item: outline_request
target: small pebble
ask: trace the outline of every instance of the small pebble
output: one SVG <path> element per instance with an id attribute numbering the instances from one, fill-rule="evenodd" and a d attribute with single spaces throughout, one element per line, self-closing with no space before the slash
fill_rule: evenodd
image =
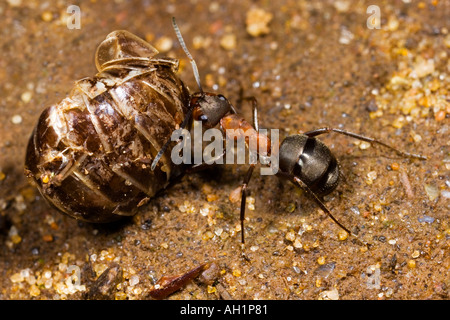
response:
<path id="1" fill-rule="evenodd" d="M 21 94 L 21 98 L 22 102 L 27 103 L 31 101 L 32 97 L 32 92 L 28 91 L 26 91 Z"/>
<path id="2" fill-rule="evenodd" d="M 347 239 L 348 237 L 348 233 L 344 230 L 340 230 L 338 234 L 338 237 L 340 241 L 343 241 Z"/>
<path id="3" fill-rule="evenodd" d="M 134 286 L 138 284 L 139 282 L 139 277 L 138 275 L 135 275 L 131 276 L 129 280 L 129 284 L 130 286 Z"/>
<path id="4" fill-rule="evenodd" d="M 267 34 L 270 32 L 270 28 L 268 26 L 273 17 L 273 14 L 264 10 L 260 8 L 252 8 L 247 12 L 246 19 L 246 30 L 251 36 L 255 37 Z"/>
<path id="5" fill-rule="evenodd" d="M 435 220 L 435 218 L 430 216 L 425 215 L 418 217 L 418 221 L 421 223 L 428 223 L 430 224 L 434 222 Z"/>
<path id="6" fill-rule="evenodd" d="M 237 44 L 236 35 L 232 34 L 226 34 L 220 39 L 220 43 L 221 47 L 228 51 L 231 50 L 235 49 Z"/>
<path id="7" fill-rule="evenodd" d="M 48 11 L 44 11 L 41 16 L 41 19 L 46 22 L 51 22 L 53 20 L 53 16 L 52 12 Z"/>
<path id="8" fill-rule="evenodd" d="M 7 0 L 8 4 L 13 7 L 17 7 L 21 5 L 22 4 L 22 0 Z"/>
<path id="9" fill-rule="evenodd" d="M 241 198 L 241 193 L 242 187 L 240 186 L 230 192 L 229 197 L 230 202 L 235 203 L 237 203 Z"/>
<path id="10" fill-rule="evenodd" d="M 377 177 L 377 172 L 375 171 L 370 171 L 367 175 L 368 179 L 373 180 L 375 180 Z"/>
<path id="11" fill-rule="evenodd" d="M 30 296 L 35 297 L 39 296 L 41 292 L 40 293 L 40 289 L 35 285 L 32 285 L 29 290 L 29 292 Z"/>
<path id="12" fill-rule="evenodd" d="M 52 242 L 53 240 L 53 236 L 50 234 L 46 234 L 42 236 L 43 241 L 48 242 Z"/>
<path id="13" fill-rule="evenodd" d="M 413 70 L 409 76 L 412 78 L 422 78 L 434 72 L 435 68 L 434 61 L 433 59 L 428 59 L 426 60 L 421 58 L 417 60 L 417 61 L 413 67 Z"/>
<path id="14" fill-rule="evenodd" d="M 341 34 L 339 39 L 339 43 L 342 44 L 348 44 L 353 40 L 354 36 L 354 34 L 346 28 L 342 28 L 341 30 Z"/>
<path id="15" fill-rule="evenodd" d="M 332 289 L 327 291 L 324 291 L 319 294 L 319 299 L 322 300 L 339 300 L 339 293 L 337 289 L 335 288 Z M 316 280 L 316 287 L 317 285 L 318 284 Z"/>
<path id="16" fill-rule="evenodd" d="M 22 116 L 20 115 L 14 115 L 11 119 L 12 123 L 14 124 L 18 124 L 22 123 Z"/>
<path id="17" fill-rule="evenodd" d="M 155 46 L 157 50 L 163 53 L 167 52 L 171 50 L 173 46 L 173 40 L 172 38 L 167 36 L 164 36 L 160 38 L 155 42 Z"/>
<path id="18" fill-rule="evenodd" d="M 362 150 L 366 150 L 366 149 L 370 148 L 371 144 L 368 142 L 364 141 L 359 144 L 359 148 Z"/>
<path id="19" fill-rule="evenodd" d="M 333 6 L 334 4 L 335 9 L 339 12 L 343 13 L 348 11 L 351 7 L 351 1 L 343 0 L 336 0 L 338 1 L 334 1 Z"/>
<path id="20" fill-rule="evenodd" d="M 211 293 L 215 293 L 216 291 L 216 287 L 209 285 L 207 287 L 207 292 L 211 294 Z"/>
<path id="21" fill-rule="evenodd" d="M 444 120 L 446 116 L 446 112 L 443 110 L 438 111 L 435 115 L 435 120 L 438 122 Z"/>
<path id="22" fill-rule="evenodd" d="M 435 186 L 431 184 L 425 184 L 424 187 L 428 197 L 430 201 L 434 201 L 439 195 L 439 189 Z"/>
<path id="23" fill-rule="evenodd" d="M 241 276 L 241 271 L 239 270 L 233 270 L 232 274 L 234 275 L 232 276 L 239 277 Z"/>
<path id="24" fill-rule="evenodd" d="M 318 258 L 317 261 L 318 264 L 321 265 L 325 264 L 326 258 L 327 257 L 322 256 Z"/>
<path id="25" fill-rule="evenodd" d="M 291 231 L 287 233 L 285 237 L 286 239 L 286 240 L 290 241 L 294 241 L 296 237 L 295 234 L 295 232 L 293 231 Z"/>
<path id="26" fill-rule="evenodd" d="M 212 202 L 218 199 L 218 196 L 214 194 L 208 194 L 207 197 L 206 196 L 208 202 Z"/>

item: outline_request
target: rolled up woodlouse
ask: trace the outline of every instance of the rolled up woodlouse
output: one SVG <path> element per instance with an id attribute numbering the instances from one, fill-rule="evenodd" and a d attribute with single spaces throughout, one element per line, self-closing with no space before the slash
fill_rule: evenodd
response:
<path id="1" fill-rule="evenodd" d="M 55 207 L 72 217 L 91 222 L 109 222 L 135 213 L 135 209 L 146 199 L 150 198 L 167 185 L 171 178 L 177 175 L 180 169 L 173 164 L 170 158 L 170 148 L 163 156 L 154 171 L 150 170 L 152 160 L 185 116 L 189 106 L 190 95 L 185 85 L 175 74 L 178 68 L 178 60 L 169 58 L 156 58 L 158 51 L 145 41 L 126 31 L 116 31 L 109 34 L 97 49 L 95 60 L 98 73 L 95 77 L 79 80 L 67 98 L 43 111 L 29 141 L 26 154 L 25 169 L 27 176 L 32 177 L 44 197 Z"/>

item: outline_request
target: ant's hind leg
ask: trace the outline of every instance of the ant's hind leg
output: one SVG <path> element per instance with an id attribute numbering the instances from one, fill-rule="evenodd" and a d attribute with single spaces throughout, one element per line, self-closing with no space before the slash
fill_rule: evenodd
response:
<path id="1" fill-rule="evenodd" d="M 321 209 L 324 212 L 341 228 L 345 231 L 350 235 L 355 235 L 347 228 L 334 217 L 330 211 L 318 196 L 309 188 L 307 184 L 303 182 L 300 178 L 297 177 L 287 173 L 279 171 L 277 174 L 278 176 L 286 179 L 290 181 L 296 186 L 303 190 L 312 197 L 312 198 Z"/>
<path id="2" fill-rule="evenodd" d="M 377 144 L 394 151 L 398 154 L 404 157 L 417 158 L 417 159 L 426 160 L 426 157 L 418 154 L 414 154 L 402 151 L 381 141 L 374 138 L 369 137 L 354 133 L 339 129 L 335 128 L 325 127 L 306 132 L 304 134 L 309 137 L 314 137 L 322 134 L 326 134 L 332 132 L 338 133 L 344 135 L 349 136 L 353 138 L 368 142 Z"/>
<path id="3" fill-rule="evenodd" d="M 244 235 L 245 229 L 244 231 L 245 210 L 246 206 L 247 188 L 252 175 L 253 171 L 255 167 L 255 164 L 251 164 L 248 170 L 245 178 L 241 188 L 241 203 L 240 212 L 241 232 L 241 240 L 243 244 L 244 242 Z"/>

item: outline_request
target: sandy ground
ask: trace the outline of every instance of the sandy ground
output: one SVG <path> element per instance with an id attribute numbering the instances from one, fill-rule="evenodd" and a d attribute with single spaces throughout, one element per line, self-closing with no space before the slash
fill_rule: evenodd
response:
<path id="1" fill-rule="evenodd" d="M 147 299 L 150 288 L 163 276 L 180 274 L 205 262 L 214 262 L 218 269 L 210 284 L 195 279 L 169 299 L 448 299 L 450 295 L 450 238 L 449 195 L 450 191 L 449 94 L 450 3 L 446 1 L 209 1 L 74 1 L 81 11 L 80 29 L 69 29 L 66 24 L 76 22 L 72 12 L 66 13 L 70 2 L 9 0 L 0 3 L 1 27 L 0 93 L 0 299 L 84 299 L 94 285 L 92 280 L 109 267 L 117 264 L 122 272 L 110 286 L 109 299 Z M 240 241 L 239 204 L 230 202 L 229 195 L 243 181 L 247 165 L 222 165 L 188 176 L 140 209 L 134 218 L 111 225 L 91 225 L 68 218 L 49 206 L 23 174 L 25 150 L 29 136 L 42 110 L 64 98 L 78 79 L 95 75 L 94 53 L 98 44 L 113 30 L 126 29 L 149 41 L 165 55 L 181 59 L 180 78 L 195 92 L 196 86 L 190 65 L 177 41 L 171 26 L 171 16 L 176 17 L 187 44 L 197 62 L 205 91 L 219 92 L 235 102 L 242 87 L 246 95 L 258 98 L 260 125 L 265 128 L 279 128 L 281 137 L 329 125 L 378 138 L 403 150 L 426 155 L 426 161 L 401 158 L 392 152 L 335 134 L 322 137 L 340 161 L 346 180 L 324 202 L 342 223 L 358 233 L 358 237 L 348 236 L 301 191 L 274 176 L 260 176 L 258 166 L 250 185 L 245 226 L 246 244 L 242 249 Z M 240 112 L 251 119 L 250 107 L 244 104 Z"/>

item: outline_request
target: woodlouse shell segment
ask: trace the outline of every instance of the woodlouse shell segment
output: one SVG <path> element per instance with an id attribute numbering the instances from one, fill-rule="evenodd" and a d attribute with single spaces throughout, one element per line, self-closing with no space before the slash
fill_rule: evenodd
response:
<path id="1" fill-rule="evenodd" d="M 149 168 L 154 157 L 182 120 L 187 110 L 189 98 L 188 90 L 176 75 L 178 60 L 167 58 L 154 58 L 158 51 L 143 40 L 126 31 L 114 31 L 98 47 L 96 61 L 99 72 L 95 77 L 79 80 L 67 98 L 43 111 L 29 141 L 25 164 L 26 174 L 33 178 L 44 197 L 54 206 L 70 216 L 90 222 L 109 222 L 124 216 L 133 215 L 137 206 L 166 186 L 168 181 L 182 169 L 174 166 L 170 159 L 170 147 L 154 172 Z"/>

